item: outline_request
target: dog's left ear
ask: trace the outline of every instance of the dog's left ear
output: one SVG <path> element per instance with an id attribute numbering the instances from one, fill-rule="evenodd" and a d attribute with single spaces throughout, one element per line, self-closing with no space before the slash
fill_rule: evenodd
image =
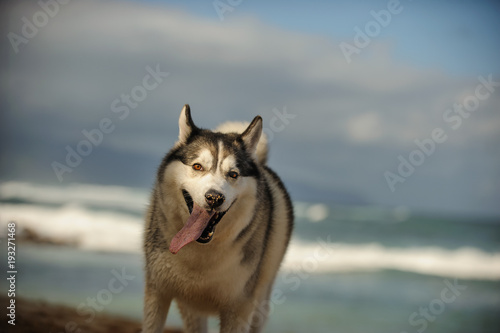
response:
<path id="1" fill-rule="evenodd" d="M 258 143 L 262 134 L 262 130 L 263 128 L 262 123 L 262 119 L 260 116 L 256 116 L 251 123 L 247 128 L 241 135 L 241 137 L 244 143 L 246 148 L 251 154 L 255 154 Z"/>
<path id="2" fill-rule="evenodd" d="M 194 123 L 191 116 L 190 107 L 188 104 L 185 104 L 181 112 L 179 119 L 179 138 L 178 143 L 185 143 L 189 137 L 192 133 L 198 130 L 198 129 Z"/>

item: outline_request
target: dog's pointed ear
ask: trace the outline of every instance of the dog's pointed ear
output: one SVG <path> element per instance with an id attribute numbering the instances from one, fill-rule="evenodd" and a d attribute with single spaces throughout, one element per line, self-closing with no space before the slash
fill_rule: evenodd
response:
<path id="1" fill-rule="evenodd" d="M 241 135 L 241 137 L 244 143 L 246 148 L 251 154 L 255 154 L 258 143 L 261 137 L 263 128 L 262 123 L 262 119 L 260 116 L 256 116 L 251 123 L 247 128 Z"/>
<path id="2" fill-rule="evenodd" d="M 191 116 L 190 107 L 188 104 L 185 104 L 181 112 L 179 119 L 179 136 L 178 143 L 185 143 L 189 137 L 192 133 L 198 130 L 198 129 L 194 123 Z"/>

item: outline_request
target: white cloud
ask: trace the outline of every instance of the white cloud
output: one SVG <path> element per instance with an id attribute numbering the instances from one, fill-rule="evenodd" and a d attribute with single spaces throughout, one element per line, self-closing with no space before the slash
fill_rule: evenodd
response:
<path id="1" fill-rule="evenodd" d="M 427 138 L 435 127 L 444 126 L 442 115 L 463 93 L 475 88 L 477 78 L 457 78 L 443 72 L 415 68 L 408 64 L 397 63 L 392 57 L 391 43 L 381 38 L 373 41 L 364 56 L 347 65 L 336 40 L 326 37 L 283 30 L 250 17 L 240 18 L 222 23 L 164 7 L 126 2 L 74 1 L 63 8 L 37 36 L 1 67 L 1 94 L 8 97 L 10 107 L 5 113 L 15 131 L 5 142 L 12 142 L 11 153 L 19 155 L 16 142 L 30 142 L 33 150 L 47 158 L 64 158 L 64 147 L 82 139 L 81 129 L 91 129 L 104 117 L 112 118 L 117 127 L 96 151 L 108 150 L 158 157 L 167 150 L 177 135 L 177 118 L 183 104 L 190 102 L 196 124 L 211 128 L 226 120 L 250 120 L 259 112 L 267 122 L 273 116 L 272 109 L 285 107 L 297 117 L 273 140 L 274 152 L 302 155 L 296 148 L 300 146 L 309 157 L 307 163 L 299 159 L 282 167 L 285 173 L 294 174 L 298 169 L 307 182 L 312 178 L 325 187 L 337 186 L 341 183 L 367 192 L 372 197 L 390 202 L 395 199 L 389 196 L 380 180 L 384 170 L 393 166 L 399 153 L 414 149 L 414 139 Z M 492 148 L 500 129 L 498 113 L 499 99 L 493 95 L 441 149 L 453 155 L 480 145 Z M 158 65 L 171 75 L 121 122 L 110 110 L 111 101 L 141 82 L 145 67 Z M 458 170 L 453 173 L 467 179 L 467 173 L 474 169 L 474 160 L 459 170 L 440 154 L 432 157 L 436 164 L 426 166 L 428 174 L 436 176 L 443 170 Z M 328 162 L 337 168 L 320 179 L 314 172 L 304 176 L 302 170 Z M 10 31 L 19 31 L 26 2 L 10 15 Z M 491 172 L 477 176 L 487 181 L 499 176 Z M 37 146 L 41 138 L 52 138 L 51 145 Z M 29 165 L 31 154 L 23 154 L 23 165 Z M 2 47 L 12 52 L 10 44 L 4 38 Z M 370 147 L 371 151 L 355 150 Z M 434 185 L 431 176 L 427 184 Z"/>
<path id="2" fill-rule="evenodd" d="M 347 129 L 349 137 L 354 141 L 361 142 L 371 142 L 376 141 L 382 137 L 382 132 L 379 115 L 374 112 L 367 112 L 352 118 L 347 121 Z"/>
<path id="3" fill-rule="evenodd" d="M 408 65 L 396 64 L 391 58 L 391 44 L 384 41 L 374 41 L 370 47 L 371 57 L 361 57 L 348 65 L 339 49 L 337 41 L 324 37 L 282 30 L 249 17 L 231 21 L 227 24 L 194 16 L 182 11 L 160 7 L 121 2 L 77 1 L 63 8 L 60 12 L 24 50 L 26 58 L 14 59 L 13 66 L 20 78 L 17 90 L 23 92 L 17 101 L 28 111 L 43 109 L 47 112 L 67 114 L 74 105 L 85 106 L 85 111 L 75 110 L 70 117 L 83 122 L 109 114 L 111 101 L 141 81 L 145 65 L 161 64 L 162 68 L 171 72 L 171 78 L 140 106 L 148 110 L 151 121 L 160 119 L 167 105 L 175 107 L 170 117 L 177 116 L 179 106 L 194 100 L 217 110 L 221 115 L 234 116 L 241 119 L 252 118 L 244 114 L 264 108 L 269 114 L 274 106 L 285 105 L 295 112 L 303 115 L 301 120 L 307 125 L 289 129 L 311 133 L 310 126 L 314 126 L 314 133 L 310 139 L 327 140 L 336 137 L 358 142 L 384 139 L 388 142 L 400 142 L 394 138 L 403 138 L 402 143 L 412 143 L 411 134 L 423 136 L 434 127 L 434 118 L 428 115 L 429 106 L 458 84 L 441 73 L 415 69 Z M 353 116 L 373 109 L 380 110 L 357 125 L 350 120 Z M 119 145 L 141 148 L 137 141 L 131 142 L 132 136 L 109 140 Z M 418 110 L 428 121 L 415 124 L 411 110 Z M 313 125 L 306 119 L 310 114 L 321 120 Z M 119 125 L 125 127 L 133 125 L 129 122 Z M 208 117 L 198 116 L 203 122 Z M 149 143 L 141 149 L 150 149 Z"/>

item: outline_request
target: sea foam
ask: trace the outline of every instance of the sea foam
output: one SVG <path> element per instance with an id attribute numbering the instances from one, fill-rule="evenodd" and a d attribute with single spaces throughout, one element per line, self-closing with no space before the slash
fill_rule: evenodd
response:
<path id="1" fill-rule="evenodd" d="M 87 185 L 72 185 L 62 188 L 10 182 L 0 185 L 0 235 L 6 236 L 7 224 L 12 221 L 16 222 L 20 233 L 25 227 L 33 230 L 40 236 L 76 244 L 81 250 L 139 253 L 141 248 L 143 229 L 143 218 L 147 205 L 148 192 L 124 187 Z M 297 237 L 293 238 L 282 266 L 284 270 L 292 272 L 323 273 L 384 270 L 390 269 L 429 275 L 466 279 L 500 280 L 500 253 L 496 252 L 489 253 L 473 247 L 463 247 L 456 249 L 447 249 L 434 246 L 411 247 L 405 248 L 387 247 L 377 243 L 351 244 L 332 242 L 325 236 L 313 241 L 306 242 Z M 25 203 L 11 203 L 15 199 Z M 136 213 L 131 215 L 130 209 Z"/>

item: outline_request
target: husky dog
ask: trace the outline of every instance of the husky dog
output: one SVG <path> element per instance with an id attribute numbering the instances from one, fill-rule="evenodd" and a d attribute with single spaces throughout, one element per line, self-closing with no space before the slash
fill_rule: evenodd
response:
<path id="1" fill-rule="evenodd" d="M 262 131 L 262 119 L 259 115 L 248 125 L 237 123 L 225 123 L 215 131 L 198 128 L 192 121 L 189 105 L 185 105 L 179 118 L 179 139 L 163 160 L 159 168 L 146 219 L 144 239 L 145 265 L 144 333 L 155 333 L 162 332 L 171 301 L 175 299 L 182 314 L 185 333 L 196 333 L 207 332 L 207 316 L 212 315 L 220 316 L 220 333 L 261 332 L 267 317 L 271 288 L 288 245 L 293 226 L 293 211 L 289 196 L 279 177 L 266 165 L 267 155 L 267 143 Z"/>

